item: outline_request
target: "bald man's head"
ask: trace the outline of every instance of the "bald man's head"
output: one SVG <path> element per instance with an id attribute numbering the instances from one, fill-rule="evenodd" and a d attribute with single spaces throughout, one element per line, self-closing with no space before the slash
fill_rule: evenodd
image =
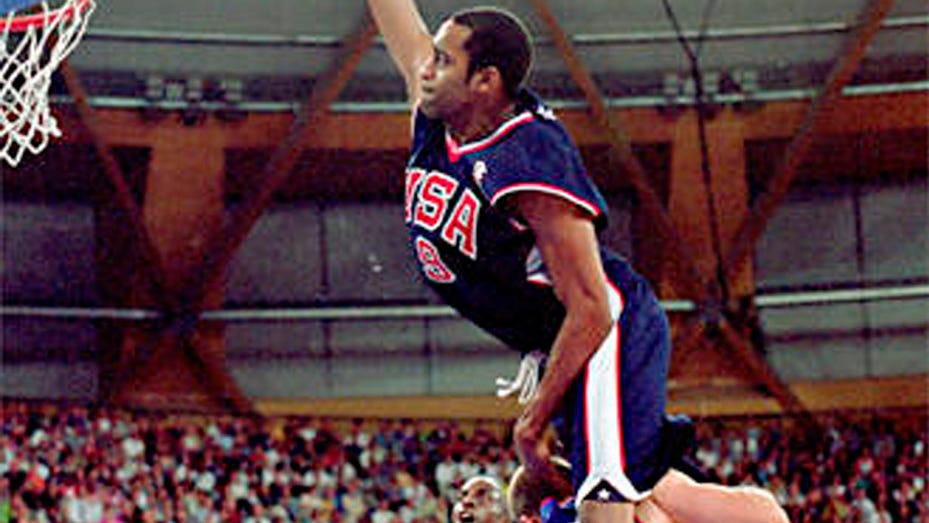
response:
<path id="1" fill-rule="evenodd" d="M 452 513 L 452 523 L 509 523 L 505 497 L 501 486 L 497 480 L 488 476 L 477 476 L 467 481 L 460 489 L 460 500 L 454 505 Z"/>

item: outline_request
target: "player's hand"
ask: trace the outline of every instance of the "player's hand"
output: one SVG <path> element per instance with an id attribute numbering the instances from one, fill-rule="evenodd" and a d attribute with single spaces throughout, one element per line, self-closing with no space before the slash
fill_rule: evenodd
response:
<path id="1" fill-rule="evenodd" d="M 527 405 L 533 398 L 538 388 L 541 371 L 546 359 L 546 355 L 540 351 L 533 351 L 524 355 L 520 362 L 518 373 L 513 379 L 498 377 L 496 381 L 497 388 L 497 396 L 502 398 L 507 397 L 519 392 L 518 403 L 521 405 Z"/>
<path id="2" fill-rule="evenodd" d="M 528 473 L 535 475 L 545 473 L 550 466 L 550 450 L 544 438 L 546 423 L 537 421 L 531 413 L 533 409 L 527 409 L 514 425 L 514 444 L 521 463 L 525 466 Z"/>

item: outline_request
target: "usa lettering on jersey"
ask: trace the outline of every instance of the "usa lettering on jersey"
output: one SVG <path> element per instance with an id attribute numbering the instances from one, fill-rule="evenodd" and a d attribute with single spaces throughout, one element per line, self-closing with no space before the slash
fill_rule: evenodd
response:
<path id="1" fill-rule="evenodd" d="M 452 177 L 439 171 L 428 171 L 418 168 L 407 169 L 405 184 L 405 222 L 431 232 L 438 232 L 438 238 L 473 260 L 478 259 L 477 230 L 481 201 L 468 186 L 459 192 L 460 183 Z M 454 274 L 441 259 L 438 248 L 428 239 L 420 235 L 414 242 L 417 256 L 427 277 L 442 284 L 454 281 Z"/>

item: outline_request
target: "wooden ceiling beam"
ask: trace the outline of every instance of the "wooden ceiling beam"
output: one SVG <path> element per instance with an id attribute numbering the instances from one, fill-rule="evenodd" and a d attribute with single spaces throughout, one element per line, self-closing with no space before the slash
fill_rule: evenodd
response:
<path id="1" fill-rule="evenodd" d="M 757 348 L 748 341 L 723 317 L 714 325 L 721 340 L 726 346 L 748 369 L 777 401 L 786 413 L 804 418 L 808 423 L 815 424 L 809 411 L 803 402 L 777 374 L 771 367 L 763 355 L 758 352 Z"/>
<path id="2" fill-rule="evenodd" d="M 838 106 L 842 90 L 851 79 L 873 38 L 880 28 L 882 22 L 894 5 L 894 0 L 869 0 L 858 17 L 858 24 L 847 40 L 844 48 L 830 72 L 824 85 L 808 109 L 799 127 L 796 131 L 778 168 L 766 187 L 766 191 L 740 225 L 731 249 L 726 257 L 724 268 L 727 279 L 735 277 L 749 258 L 771 217 L 787 195 L 789 188 L 818 136 L 822 134 L 827 123 L 838 115 Z"/>
<path id="3" fill-rule="evenodd" d="M 698 315 L 690 314 L 685 316 L 679 316 L 671 319 L 674 328 L 672 338 L 672 350 L 670 376 L 673 378 L 685 375 L 691 359 L 701 352 L 701 342 L 705 337 L 705 324 Z"/>
<path id="4" fill-rule="evenodd" d="M 174 301 L 168 286 L 168 279 L 164 263 L 144 222 L 141 209 L 126 181 L 126 177 L 112 151 L 109 134 L 101 131 L 101 125 L 96 113 L 89 103 L 87 93 L 78 75 L 65 59 L 61 64 L 60 69 L 79 116 L 78 123 L 89 135 L 103 167 L 104 172 L 114 189 L 117 202 L 125 214 L 135 240 L 134 245 L 140 258 L 139 265 L 147 276 L 152 290 L 152 297 L 163 308 L 173 308 Z"/>
<path id="5" fill-rule="evenodd" d="M 588 104 L 591 118 L 604 134 L 615 164 L 622 167 L 638 197 L 644 213 L 654 224 L 656 230 L 668 248 L 664 250 L 667 265 L 670 269 L 668 279 L 674 287 L 678 289 L 682 296 L 695 299 L 707 293 L 707 283 L 696 267 L 692 253 L 681 237 L 653 186 L 647 173 L 633 153 L 631 140 L 613 114 L 607 108 L 600 90 L 582 63 L 574 46 L 560 25 L 546 0 L 532 0 L 537 12 L 546 26 L 568 69 L 571 77 L 582 91 Z"/>
<path id="6" fill-rule="evenodd" d="M 222 325 L 198 325 L 197 317 L 189 312 L 183 300 L 184 283 L 203 258 L 206 240 L 225 226 L 225 153 L 223 144 L 184 140 L 181 128 L 180 138 L 155 143 L 149 156 L 143 211 L 148 229 L 166 263 L 170 288 L 177 303 L 150 330 L 137 327 L 125 328 L 121 348 L 128 366 L 127 378 L 118 382 L 119 388 L 114 395 L 118 403 L 142 407 L 162 403 L 160 396 L 175 397 L 177 402 L 205 403 L 191 408 L 218 407 L 240 414 L 251 414 L 255 410 L 250 400 L 229 372 L 225 358 L 226 342 Z M 209 290 L 210 307 L 221 307 L 223 302 L 223 289 L 215 287 Z"/>
<path id="7" fill-rule="evenodd" d="M 740 224 L 725 260 L 723 268 L 725 282 L 735 281 L 766 227 L 769 220 L 785 197 L 816 137 L 820 135 L 825 122 L 831 119 L 842 96 L 842 91 L 851 79 L 874 36 L 880 28 L 882 22 L 893 6 L 894 0 L 870 0 L 859 15 L 857 27 L 850 35 L 843 50 L 829 74 L 823 87 L 810 106 L 800 126 L 789 144 L 781 164 L 767 186 L 767 190 Z M 755 347 L 731 326 L 725 317 L 720 317 L 717 324 L 723 341 L 735 356 L 745 363 L 787 412 L 802 416 L 808 423 L 814 423 L 807 409 L 802 402 L 781 379 Z"/>
<path id="8" fill-rule="evenodd" d="M 353 75 L 363 55 L 371 47 L 378 30 L 367 8 L 352 33 L 353 38 L 342 47 L 308 97 L 288 134 L 279 144 L 263 170 L 257 190 L 247 196 L 231 219 L 228 227 L 209 242 L 211 248 L 207 249 L 207 256 L 199 270 L 194 271 L 185 300 L 189 304 L 198 308 L 202 307 L 203 295 L 213 282 L 221 278 L 227 265 L 258 219 L 272 201 L 274 193 L 290 176 L 303 148 L 314 141 L 320 134 L 319 122 L 327 120 L 332 104 Z"/>
<path id="9" fill-rule="evenodd" d="M 185 365 L 194 372 L 198 383 L 203 383 L 210 400 L 209 406 L 198 404 L 197 408 L 207 407 L 210 411 L 217 407 L 222 411 L 245 415 L 257 413 L 254 402 L 244 392 L 226 368 L 222 354 L 208 354 L 208 349 L 202 347 L 203 340 L 195 332 L 196 323 L 180 318 L 176 318 L 160 327 L 159 331 L 151 333 L 144 345 L 143 350 L 136 351 L 133 358 L 129 359 L 118 369 L 117 386 L 106 399 L 120 404 L 127 402 L 131 404 L 139 398 L 131 398 L 141 390 L 151 387 L 142 383 L 147 374 L 167 366 L 175 373 L 180 371 L 178 364 Z M 181 359 L 171 359 L 172 353 L 178 354 Z M 176 399 L 175 404 L 187 400 Z M 158 391 L 154 393 L 164 396 L 163 392 Z M 167 402 L 172 402 L 168 395 Z"/>
<path id="10" fill-rule="evenodd" d="M 199 266 L 193 269 L 185 284 L 179 286 L 177 298 L 179 305 L 174 311 L 174 319 L 160 332 L 155 349 L 147 354 L 139 354 L 128 367 L 135 369 L 141 368 L 140 362 L 156 361 L 174 347 L 182 347 L 192 363 L 201 371 L 211 390 L 216 392 L 217 397 L 234 411 L 244 413 L 253 411 L 253 406 L 225 369 L 223 362 L 216 359 L 198 342 L 195 329 L 210 289 L 219 278 L 254 224 L 272 200 L 274 192 L 290 175 L 304 145 L 318 135 L 318 123 L 326 119 L 330 107 L 352 75 L 363 54 L 371 45 L 378 29 L 366 10 L 351 40 L 343 48 L 308 98 L 284 139 L 278 142 L 278 146 L 265 168 L 256 191 L 250 194 L 230 221 L 229 225 L 207 240 L 206 254 Z"/>
<path id="11" fill-rule="evenodd" d="M 125 214 L 134 238 L 134 244 L 139 254 L 140 262 L 136 264 L 147 276 L 152 291 L 151 296 L 162 310 L 169 314 L 177 308 L 178 299 L 170 284 L 165 264 L 145 224 L 142 211 L 127 184 L 123 173 L 105 137 L 100 131 L 95 112 L 87 101 L 87 93 L 76 73 L 68 62 L 64 61 L 60 68 L 81 120 L 92 138 L 95 149 L 101 161 L 106 175 L 114 187 L 117 202 Z M 225 370 L 214 362 L 203 358 L 197 351 L 181 350 L 205 379 L 210 393 L 224 401 L 228 398 L 237 413 L 254 411 L 250 403 Z M 104 397 L 114 399 L 122 388 L 130 387 L 137 373 L 148 366 L 143 363 L 134 365 L 121 356 L 115 370 L 110 390 L 101 391 Z M 170 334 L 167 326 L 159 332 L 154 334 L 145 348 L 139 352 L 138 360 L 147 360 L 148 356 L 157 351 L 157 347 L 164 345 L 164 337 Z"/>

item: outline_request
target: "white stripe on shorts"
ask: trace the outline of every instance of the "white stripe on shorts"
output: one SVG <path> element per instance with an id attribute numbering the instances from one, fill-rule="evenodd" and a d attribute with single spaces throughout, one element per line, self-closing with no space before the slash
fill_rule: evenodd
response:
<path id="1" fill-rule="evenodd" d="M 618 289 L 610 285 L 608 290 L 611 308 L 616 320 L 609 334 L 587 364 L 585 388 L 585 433 L 588 451 L 588 474 L 577 493 L 576 499 L 583 500 L 601 481 L 605 481 L 628 500 L 634 502 L 646 498 L 649 493 L 639 493 L 624 472 L 624 464 L 620 380 L 620 346 L 621 336 L 619 319 L 624 303 Z"/>

